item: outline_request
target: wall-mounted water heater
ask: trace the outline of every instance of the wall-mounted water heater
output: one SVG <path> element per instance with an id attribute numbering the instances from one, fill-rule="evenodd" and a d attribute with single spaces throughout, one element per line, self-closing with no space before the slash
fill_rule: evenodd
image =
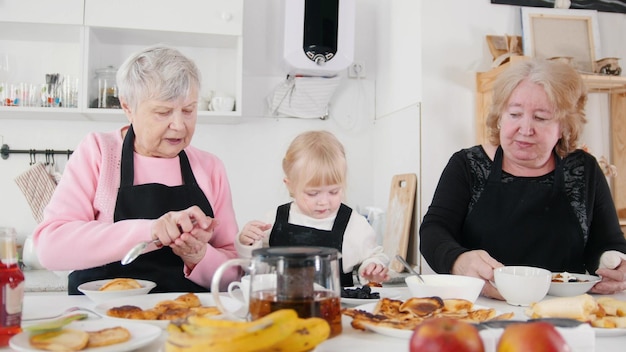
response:
<path id="1" fill-rule="evenodd" d="M 299 74 L 308 75 L 331 76 L 348 67 L 353 61 L 355 33 L 355 0 L 284 0 L 285 8 L 284 47 L 284 58 L 290 74 L 295 75 Z"/>

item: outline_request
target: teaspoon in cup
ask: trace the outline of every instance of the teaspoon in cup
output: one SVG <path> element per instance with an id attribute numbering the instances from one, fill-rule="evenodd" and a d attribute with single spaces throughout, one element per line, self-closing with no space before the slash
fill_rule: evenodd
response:
<path id="1" fill-rule="evenodd" d="M 140 255 L 141 255 L 147 246 L 151 244 L 156 244 L 154 245 L 160 246 L 161 244 L 160 240 L 156 239 L 151 241 L 141 242 L 139 243 L 129 250 L 122 260 L 121 259 L 121 264 L 124 265 L 130 264 L 132 262 Z"/>
<path id="2" fill-rule="evenodd" d="M 398 255 L 396 255 L 396 259 L 401 262 L 404 266 L 411 274 L 416 276 L 421 283 L 425 283 L 423 279 L 420 274 L 418 274 L 406 261 L 405 259 Z"/>

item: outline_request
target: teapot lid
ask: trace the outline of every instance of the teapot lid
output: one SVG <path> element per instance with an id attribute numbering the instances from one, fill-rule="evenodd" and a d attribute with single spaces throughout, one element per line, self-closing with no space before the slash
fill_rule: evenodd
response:
<path id="1" fill-rule="evenodd" d="M 303 267 L 316 266 L 316 262 L 320 260 L 331 261 L 336 261 L 340 255 L 336 249 L 328 247 L 304 246 L 279 246 L 277 247 L 268 247 L 256 249 L 252 251 L 252 257 L 269 264 L 276 265 L 277 262 L 282 262 L 282 265 L 289 267 Z"/>
<path id="2" fill-rule="evenodd" d="M 252 257 L 259 257 L 276 258 L 281 257 L 287 259 L 303 259 L 315 257 L 326 257 L 329 259 L 333 260 L 337 259 L 339 253 L 336 249 L 328 247 L 304 246 L 281 246 L 277 247 L 271 247 L 259 248 L 252 251 Z"/>

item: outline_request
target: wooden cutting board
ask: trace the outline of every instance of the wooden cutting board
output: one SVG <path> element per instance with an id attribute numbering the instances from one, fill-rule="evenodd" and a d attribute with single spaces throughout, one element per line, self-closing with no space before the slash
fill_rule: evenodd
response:
<path id="1" fill-rule="evenodd" d="M 404 270 L 404 266 L 395 259 L 396 254 L 406 258 L 410 234 L 410 230 L 413 214 L 416 194 L 417 178 L 416 174 L 399 174 L 392 177 L 389 201 L 386 216 L 385 231 L 383 237 L 383 245 L 385 254 L 390 258 L 390 269 L 400 273 Z"/>

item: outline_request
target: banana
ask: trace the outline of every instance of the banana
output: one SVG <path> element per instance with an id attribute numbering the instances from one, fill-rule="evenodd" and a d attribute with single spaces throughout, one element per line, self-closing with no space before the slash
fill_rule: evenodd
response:
<path id="1" fill-rule="evenodd" d="M 218 319 L 210 318 L 202 316 L 190 316 L 187 318 L 187 322 L 192 325 L 207 327 L 224 328 L 243 328 L 250 324 L 250 322 L 244 321 L 238 321 L 222 319 Z"/>
<path id="2" fill-rule="evenodd" d="M 165 352 L 194 352 L 198 351 L 227 352 L 262 351 L 274 345 L 292 334 L 298 326 L 298 315 L 293 309 L 283 309 L 271 313 L 261 318 L 251 322 L 238 322 L 242 325 L 218 328 L 222 332 L 203 334 L 202 329 L 211 327 L 201 326 L 194 330 L 191 326 L 181 327 L 181 332 L 174 329 L 168 329 L 169 333 L 165 348 Z M 186 328 L 190 332 L 183 332 Z"/>
<path id="3" fill-rule="evenodd" d="M 187 320 L 179 325 L 180 329 L 184 332 L 187 332 L 191 334 L 207 336 L 213 336 L 225 334 L 230 335 L 243 330 L 250 326 L 250 322 L 244 321 L 236 321 L 213 319 L 205 317 L 195 316 L 189 316 Z"/>
<path id="4" fill-rule="evenodd" d="M 324 318 L 312 317 L 304 319 L 300 318 L 298 321 L 296 330 L 289 336 L 268 349 L 265 352 L 301 352 L 313 350 L 316 346 L 326 340 L 330 334 L 330 326 Z"/>

